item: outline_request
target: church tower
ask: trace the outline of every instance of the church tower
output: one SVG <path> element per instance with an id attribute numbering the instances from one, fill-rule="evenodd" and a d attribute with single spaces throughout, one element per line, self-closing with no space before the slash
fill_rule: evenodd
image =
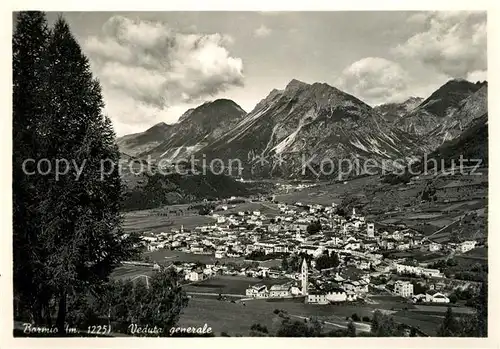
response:
<path id="1" fill-rule="evenodd" d="M 308 286 L 308 268 L 306 259 L 304 258 L 302 263 L 301 272 L 301 279 L 302 291 L 302 295 L 306 295 L 308 294 L 307 290 Z"/>

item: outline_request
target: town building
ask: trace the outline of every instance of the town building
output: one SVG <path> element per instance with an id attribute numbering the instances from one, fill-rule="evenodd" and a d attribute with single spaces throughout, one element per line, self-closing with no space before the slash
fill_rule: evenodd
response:
<path id="1" fill-rule="evenodd" d="M 465 253 L 475 248 L 476 245 L 476 241 L 472 240 L 473 241 L 465 241 L 460 244 L 459 249 L 460 247 L 460 252 Z"/>
<path id="2" fill-rule="evenodd" d="M 256 285 L 250 286 L 250 287 L 246 289 L 246 296 L 254 298 L 268 298 L 269 294 L 269 292 L 266 285 L 262 285 L 258 284 Z"/>
<path id="3" fill-rule="evenodd" d="M 367 226 L 367 236 L 370 237 L 374 237 L 375 233 L 375 227 L 374 223 L 368 223 Z"/>
<path id="4" fill-rule="evenodd" d="M 309 304 L 327 304 L 330 302 L 327 300 L 327 296 L 326 293 L 316 292 L 317 291 L 313 292 L 312 292 L 306 296 L 305 302 Z"/>
<path id="5" fill-rule="evenodd" d="M 408 298 L 409 297 L 413 296 L 413 284 L 407 281 L 403 281 L 399 280 L 395 282 L 394 287 L 394 293 L 402 297 Z"/>
<path id="6" fill-rule="evenodd" d="M 425 297 L 425 301 L 429 303 L 449 303 L 450 301 L 448 297 L 442 293 L 441 293 L 437 291 L 431 291 L 433 290 L 426 292 Z"/>
<path id="7" fill-rule="evenodd" d="M 192 282 L 201 281 L 205 279 L 205 276 L 203 272 L 197 271 L 191 271 L 186 274 L 185 279 Z"/>
<path id="8" fill-rule="evenodd" d="M 336 288 L 331 290 L 326 294 L 326 298 L 330 303 L 343 302 L 347 301 L 347 295 L 346 291 L 340 288 Z"/>
<path id="9" fill-rule="evenodd" d="M 292 296 L 290 291 L 291 285 L 289 284 L 285 284 L 281 285 L 272 285 L 269 291 L 269 297 L 278 298 L 283 298 Z"/>
<path id="10" fill-rule="evenodd" d="M 433 242 L 432 241 L 429 245 L 429 251 L 431 252 L 435 252 L 441 250 L 441 244 Z"/>

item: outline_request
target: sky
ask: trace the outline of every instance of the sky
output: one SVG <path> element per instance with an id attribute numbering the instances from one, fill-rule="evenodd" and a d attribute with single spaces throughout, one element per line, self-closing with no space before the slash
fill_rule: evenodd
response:
<path id="1" fill-rule="evenodd" d="M 412 96 L 426 97 L 451 78 L 463 78 L 473 81 L 486 80 L 487 64 L 486 33 L 486 12 L 345 12 L 330 12 L 71 12 L 46 14 L 51 24 L 60 14 L 67 20 L 73 33 L 90 61 L 92 71 L 102 85 L 106 113 L 112 120 L 118 136 L 143 131 L 159 122 L 175 123 L 186 110 L 207 101 L 222 98 L 232 99 L 248 112 L 273 89 L 283 89 L 293 78 L 309 83 L 324 82 L 354 95 L 372 106 L 389 102 L 400 102 Z"/>

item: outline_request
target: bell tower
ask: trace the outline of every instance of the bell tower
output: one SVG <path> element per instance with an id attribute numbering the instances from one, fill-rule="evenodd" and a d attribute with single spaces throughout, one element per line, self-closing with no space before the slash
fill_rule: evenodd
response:
<path id="1" fill-rule="evenodd" d="M 307 290 L 308 286 L 308 268 L 306 259 L 304 258 L 302 263 L 301 272 L 301 277 L 302 295 L 306 295 L 308 294 Z"/>

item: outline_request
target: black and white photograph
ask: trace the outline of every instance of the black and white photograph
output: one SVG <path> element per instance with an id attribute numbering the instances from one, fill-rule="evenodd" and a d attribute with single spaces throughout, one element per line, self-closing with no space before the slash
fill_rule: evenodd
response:
<path id="1" fill-rule="evenodd" d="M 488 272 L 488 216 L 489 208 L 487 11 L 136 11 L 23 11 L 12 12 L 12 233 L 12 274 L 5 273 L 12 281 L 12 314 L 4 314 L 12 325 L 11 337 L 119 337 L 123 338 L 190 337 L 488 337 Z"/>

